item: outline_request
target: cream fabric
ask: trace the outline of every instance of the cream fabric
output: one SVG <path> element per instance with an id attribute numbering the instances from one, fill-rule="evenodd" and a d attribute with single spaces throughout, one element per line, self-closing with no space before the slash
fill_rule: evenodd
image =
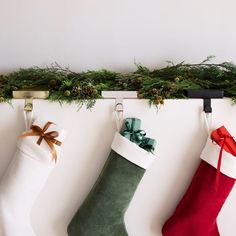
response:
<path id="1" fill-rule="evenodd" d="M 46 142 L 43 140 L 40 146 L 36 143 L 38 137 L 29 136 L 18 141 L 17 150 L 13 158 L 0 183 L 0 236 L 35 236 L 33 229 L 32 229 L 30 213 L 33 206 L 38 195 L 42 189 L 48 177 L 55 165 L 50 152 L 50 149 Z M 55 125 L 51 125 L 47 132 L 53 130 L 57 131 L 61 134 L 56 140 L 63 141 L 65 136 L 65 132 Z M 42 128 L 47 122 L 44 121 L 36 120 L 34 123 Z M 55 146 L 59 157 L 60 147 Z"/>

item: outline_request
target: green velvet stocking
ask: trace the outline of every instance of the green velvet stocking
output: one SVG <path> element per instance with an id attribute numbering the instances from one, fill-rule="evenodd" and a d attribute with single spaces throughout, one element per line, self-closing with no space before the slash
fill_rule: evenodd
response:
<path id="1" fill-rule="evenodd" d="M 128 161 L 112 150 L 104 168 L 97 182 L 87 198 L 73 219 L 68 228 L 68 234 L 71 236 L 127 236 L 127 235 L 124 223 L 124 214 L 135 191 L 137 186 L 141 179 L 145 171 L 144 169 Z"/>
<path id="2" fill-rule="evenodd" d="M 68 232 L 69 236 L 127 236 L 127 234 L 124 222 L 124 214 L 132 198 L 137 187 L 145 172 L 144 168 L 138 166 L 112 150 L 100 175 L 96 183 L 91 191 L 85 201 L 75 215 L 68 227 Z M 144 152 L 148 153 L 126 138 L 122 138 Z M 130 135 L 135 138 L 137 135 L 136 136 Z M 150 141 L 151 139 L 145 138 Z"/>

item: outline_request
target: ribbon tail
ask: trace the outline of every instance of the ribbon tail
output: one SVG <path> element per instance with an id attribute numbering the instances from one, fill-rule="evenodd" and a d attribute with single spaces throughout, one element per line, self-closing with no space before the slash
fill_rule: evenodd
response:
<path id="1" fill-rule="evenodd" d="M 61 144 L 63 143 L 55 139 L 52 139 L 51 142 L 56 145 L 59 146 L 63 145 Z"/>
<path id="2" fill-rule="evenodd" d="M 38 145 L 41 145 L 42 139 L 43 141 L 43 137 L 41 136 L 40 136 L 37 142 Z"/>
<path id="3" fill-rule="evenodd" d="M 55 148 L 52 142 L 51 142 L 47 139 L 45 139 L 45 140 L 49 146 L 50 147 L 50 151 L 53 157 L 53 159 L 56 163 L 57 159 L 57 153 Z"/>
<path id="4" fill-rule="evenodd" d="M 221 147 L 219 155 L 219 157 L 217 165 L 216 181 L 216 185 L 215 188 L 216 186 L 216 191 L 218 191 L 219 184 L 220 178 L 220 171 L 222 160 L 223 148 L 225 144 L 225 139 L 224 139 L 222 144 Z"/>

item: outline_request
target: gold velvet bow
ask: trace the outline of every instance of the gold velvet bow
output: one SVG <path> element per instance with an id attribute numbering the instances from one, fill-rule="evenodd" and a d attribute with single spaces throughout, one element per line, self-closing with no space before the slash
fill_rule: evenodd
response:
<path id="1" fill-rule="evenodd" d="M 38 145 L 40 145 L 43 139 L 44 139 L 50 148 L 50 150 L 52 154 L 54 160 L 57 161 L 57 154 L 54 144 L 60 146 L 61 146 L 62 143 L 56 139 L 59 135 L 60 134 L 56 131 L 53 131 L 45 133 L 47 131 L 51 124 L 55 124 L 52 122 L 48 121 L 43 128 L 43 129 L 36 125 L 33 125 L 32 124 L 31 129 L 33 131 L 24 133 L 23 134 L 19 136 L 19 138 L 23 138 L 29 136 L 39 136 L 39 138 L 37 142 Z"/>

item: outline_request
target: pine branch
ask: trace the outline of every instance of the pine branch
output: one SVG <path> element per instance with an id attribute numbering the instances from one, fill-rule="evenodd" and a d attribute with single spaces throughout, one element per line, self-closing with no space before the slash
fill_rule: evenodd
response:
<path id="1" fill-rule="evenodd" d="M 145 98 L 149 99 L 150 103 L 158 106 L 164 102 L 164 99 L 184 98 L 184 89 L 223 89 L 226 96 L 231 98 L 236 103 L 236 65 L 230 62 L 216 63 L 209 63 L 213 56 L 209 56 L 200 63 L 188 64 L 183 61 L 175 65 L 173 62 L 169 61 L 166 67 L 151 70 L 143 65 L 135 63 L 137 70 L 129 73 L 120 73 L 111 71 L 104 69 L 95 71 L 77 72 L 71 71 L 69 67 L 63 68 L 56 62 L 49 67 L 43 68 L 36 67 L 25 69 L 21 69 L 7 75 L 0 75 L 0 102 L 9 102 L 12 98 L 12 90 L 39 89 L 45 89 L 50 91 L 50 95 L 48 99 L 54 101 L 61 103 L 70 103 L 75 102 L 79 107 L 85 105 L 90 109 L 95 103 L 96 99 L 101 98 L 101 91 L 106 90 L 137 90 L 140 98 Z"/>

